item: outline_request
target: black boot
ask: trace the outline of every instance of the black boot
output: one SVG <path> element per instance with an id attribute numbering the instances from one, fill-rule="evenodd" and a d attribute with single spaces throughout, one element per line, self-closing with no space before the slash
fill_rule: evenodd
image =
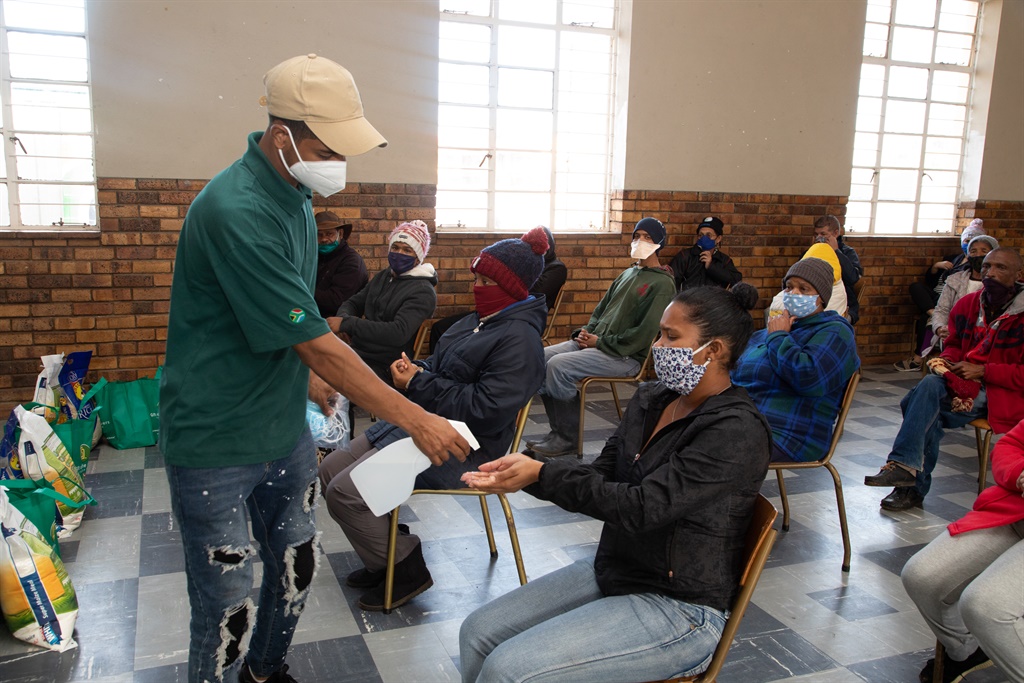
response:
<path id="1" fill-rule="evenodd" d="M 580 400 L 578 394 L 571 399 L 564 401 L 551 400 L 553 410 L 550 415 L 552 420 L 552 428 L 556 433 L 554 437 L 544 443 L 535 445 L 532 450 L 536 453 L 543 456 L 552 457 L 578 453 L 577 447 L 579 426 L 579 414 Z"/>
<path id="2" fill-rule="evenodd" d="M 381 584 L 385 579 L 386 569 L 375 570 L 371 570 L 364 567 L 350 573 L 346 578 L 346 584 L 351 587 L 360 588 L 372 588 Z M 407 524 L 399 523 L 398 530 L 400 535 L 407 535 L 411 532 Z"/>
<path id="3" fill-rule="evenodd" d="M 554 416 L 556 408 L 554 406 L 554 399 L 545 394 L 540 394 L 549 422 L 549 430 L 547 434 L 540 438 L 532 438 L 526 441 L 527 448 L 532 450 L 534 446 L 543 444 L 549 441 L 557 435 L 553 427 L 555 423 Z"/>
<path id="4" fill-rule="evenodd" d="M 411 553 L 404 559 L 395 565 L 391 608 L 402 606 L 414 597 L 430 588 L 433 584 L 432 578 L 423 558 L 421 544 L 417 543 Z M 383 611 L 385 587 L 383 582 L 361 596 L 358 604 L 361 609 L 372 611 Z"/>

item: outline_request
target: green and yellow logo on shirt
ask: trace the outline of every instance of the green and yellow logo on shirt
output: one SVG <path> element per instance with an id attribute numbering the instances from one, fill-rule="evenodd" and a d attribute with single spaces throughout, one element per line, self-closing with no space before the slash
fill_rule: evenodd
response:
<path id="1" fill-rule="evenodd" d="M 305 312 L 299 308 L 293 308 L 289 313 L 289 317 L 292 322 L 297 324 L 302 322 L 306 316 Z"/>

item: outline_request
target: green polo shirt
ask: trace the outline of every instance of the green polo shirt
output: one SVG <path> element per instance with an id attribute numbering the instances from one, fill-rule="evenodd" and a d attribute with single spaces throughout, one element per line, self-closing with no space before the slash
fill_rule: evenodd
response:
<path id="1" fill-rule="evenodd" d="M 160 391 L 160 448 L 168 464 L 190 467 L 223 467 L 265 462 L 288 456 L 304 427 L 308 372 L 291 346 L 330 332 L 314 300 L 317 242 L 309 190 L 301 186 L 297 189 L 281 177 L 258 146 L 261 132 L 248 137 L 248 148 L 243 157 L 211 180 L 190 206 L 178 242 L 171 297 L 166 357 Z"/>

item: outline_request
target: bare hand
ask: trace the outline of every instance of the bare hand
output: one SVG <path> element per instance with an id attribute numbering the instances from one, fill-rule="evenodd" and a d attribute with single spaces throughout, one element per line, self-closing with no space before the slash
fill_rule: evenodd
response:
<path id="1" fill-rule="evenodd" d="M 698 259 L 705 265 L 703 266 L 707 269 L 711 265 L 713 253 L 712 251 L 702 251 Z"/>
<path id="2" fill-rule="evenodd" d="M 433 414 L 424 412 L 424 417 L 406 430 L 410 435 L 418 449 L 426 455 L 434 465 L 440 465 L 453 454 L 460 462 L 465 460 L 471 449 L 466 439 L 459 434 L 446 419 Z"/>
<path id="3" fill-rule="evenodd" d="M 463 474 L 461 478 L 464 483 L 471 488 L 489 493 L 512 493 L 538 481 L 540 470 L 543 464 L 521 453 L 513 453 L 497 460 L 482 464 L 477 472 L 468 472 Z"/>
<path id="4" fill-rule="evenodd" d="M 331 331 L 337 335 L 340 331 L 340 327 L 342 319 L 341 317 L 332 316 L 325 319 Z"/>
<path id="5" fill-rule="evenodd" d="M 935 329 L 934 333 L 940 340 L 944 341 L 949 335 L 949 331 L 947 326 L 941 326 Z"/>
<path id="6" fill-rule="evenodd" d="M 582 348 L 597 348 L 598 337 L 585 330 L 582 330 L 577 337 L 576 341 L 580 346 Z"/>
<path id="7" fill-rule="evenodd" d="M 955 266 L 952 262 L 945 260 L 934 263 L 931 269 L 933 272 L 941 270 L 947 270 L 951 269 Z"/>
<path id="8" fill-rule="evenodd" d="M 830 233 L 825 235 L 826 239 L 826 242 L 833 250 L 838 251 L 839 247 L 837 236 Z"/>
<path id="9" fill-rule="evenodd" d="M 423 370 L 423 368 L 412 363 L 408 358 L 404 351 L 399 359 L 393 362 L 390 367 L 391 373 L 395 387 L 401 390 L 405 390 L 414 375 Z"/>
<path id="10" fill-rule="evenodd" d="M 969 380 L 981 381 L 984 376 L 984 365 L 975 364 L 962 361 L 952 365 L 951 371 L 958 376 L 964 379 Z"/>
<path id="11" fill-rule="evenodd" d="M 780 314 L 770 318 L 767 324 L 767 332 L 770 334 L 777 331 L 790 332 L 792 326 L 793 318 L 789 312 L 784 310 Z"/>
<path id="12" fill-rule="evenodd" d="M 325 416 L 330 417 L 335 413 L 331 402 L 337 392 L 312 371 L 309 375 L 308 392 L 308 398 L 318 405 Z"/>

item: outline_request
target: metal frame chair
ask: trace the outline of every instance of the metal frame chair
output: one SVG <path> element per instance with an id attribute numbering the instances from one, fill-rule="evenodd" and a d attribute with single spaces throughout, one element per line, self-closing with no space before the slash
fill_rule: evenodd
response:
<path id="1" fill-rule="evenodd" d="M 833 477 L 844 550 L 844 557 L 842 567 L 842 572 L 850 572 L 851 548 L 842 485 L 839 473 L 830 461 L 842 436 L 846 419 L 862 374 L 859 369 L 851 377 L 847 385 L 833 432 L 829 450 L 823 459 L 809 462 L 772 462 L 769 466 L 770 471 L 775 469 L 783 508 L 783 516 L 782 531 L 788 531 L 790 519 L 789 505 L 783 477 L 783 470 L 825 467 Z"/>
<path id="2" fill-rule="evenodd" d="M 978 490 L 979 494 L 986 488 L 991 448 L 991 443 L 994 433 L 994 431 L 986 418 L 978 418 L 967 424 L 975 428 L 976 439 L 979 463 Z"/>
<path id="3" fill-rule="evenodd" d="M 553 331 L 565 291 L 564 285 L 559 291 L 556 297 L 554 304 L 548 317 L 547 323 L 543 332 L 541 339 L 543 345 L 546 346 L 549 344 L 549 338 Z"/>
<path id="4" fill-rule="evenodd" d="M 491 558 L 496 559 L 498 555 L 486 497 L 491 494 L 471 489 L 415 489 L 411 495 L 439 495 L 478 496 Z M 391 512 L 385 579 L 384 614 L 390 614 L 392 609 L 395 560 L 400 505 Z M 528 582 L 512 510 L 504 494 L 496 494 L 504 514 L 519 578 L 521 586 Z M 510 448 L 510 452 L 517 451 L 523 434 L 533 397 L 520 410 L 516 419 L 516 426 Z"/>
<path id="5" fill-rule="evenodd" d="M 705 683 L 713 683 L 722 668 L 730 648 L 774 544 L 778 533 L 773 527 L 778 514 L 776 509 L 763 495 L 758 494 L 750 524 L 747 531 L 744 558 L 744 570 L 739 582 L 741 589 L 735 600 L 721 637 L 708 668 L 701 674 L 695 676 L 676 678 L 658 683 L 680 683 L 684 682 Z"/>
<path id="6" fill-rule="evenodd" d="M 621 420 L 623 413 L 616 386 L 617 383 L 639 383 L 645 380 L 648 375 L 652 361 L 652 351 L 649 347 L 646 358 L 635 375 L 622 377 L 592 376 L 583 378 L 579 383 L 580 401 L 580 409 L 577 448 L 577 459 L 583 459 L 583 446 L 584 424 L 586 408 L 586 392 L 589 385 L 596 382 L 605 382 L 610 385 L 619 419 Z"/>

